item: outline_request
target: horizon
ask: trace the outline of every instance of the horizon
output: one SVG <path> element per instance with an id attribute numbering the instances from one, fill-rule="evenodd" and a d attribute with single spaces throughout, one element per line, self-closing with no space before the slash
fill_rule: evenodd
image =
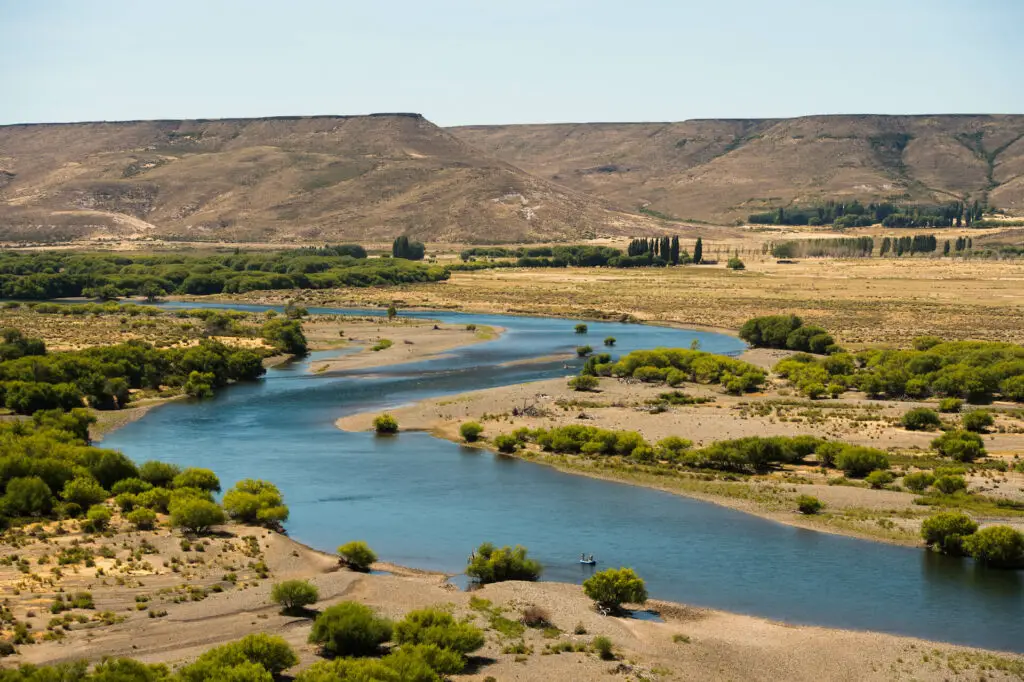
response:
<path id="1" fill-rule="evenodd" d="M 300 115 L 294 111 L 415 111 L 441 126 L 758 119 L 868 115 L 910 116 L 937 115 L 1013 115 L 1024 112 L 1024 77 L 1016 67 L 1024 58 L 1014 27 L 1024 24 L 1024 5 L 1010 0 L 905 0 L 898 4 L 869 0 L 853 5 L 823 3 L 810 12 L 797 0 L 783 0 L 769 7 L 751 0 L 695 8 L 644 0 L 625 8 L 609 0 L 528 0 L 511 9 L 463 0 L 441 0 L 428 6 L 403 0 L 387 7 L 320 0 L 296 0 L 285 7 L 267 1 L 247 3 L 243 12 L 230 0 L 183 0 L 172 12 L 127 0 L 102 0 L 86 5 L 65 0 L 0 6 L 0 38 L 8 56 L 0 65 L 0 80 L 7 95 L 0 104 L 0 124 L 263 118 Z"/>

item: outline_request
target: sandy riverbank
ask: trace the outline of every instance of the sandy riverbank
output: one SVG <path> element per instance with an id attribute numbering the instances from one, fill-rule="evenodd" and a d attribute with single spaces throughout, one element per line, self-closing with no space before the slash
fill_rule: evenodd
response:
<path id="1" fill-rule="evenodd" d="M 775 393 L 740 396 L 724 395 L 717 386 L 685 385 L 685 394 L 710 401 L 695 405 L 671 406 L 664 411 L 652 411 L 649 402 L 669 389 L 663 386 L 624 383 L 602 378 L 599 392 L 578 392 L 568 388 L 565 377 L 430 399 L 391 411 L 403 430 L 421 430 L 460 443 L 459 426 L 466 421 L 480 421 L 486 439 L 524 427 L 532 429 L 577 424 L 615 430 L 635 430 L 652 443 L 669 436 L 682 436 L 701 446 L 717 441 L 752 436 L 792 436 L 805 434 L 868 446 L 925 454 L 935 433 L 908 431 L 898 424 L 900 414 L 916 404 L 866 400 L 858 397 L 829 401 L 792 400 Z M 524 450 L 518 456 L 574 473 L 652 487 L 705 500 L 795 526 L 912 546 L 920 546 L 919 523 L 931 510 L 914 504 L 915 495 L 904 491 L 870 489 L 866 484 L 835 485 L 836 472 L 826 473 L 814 466 L 788 467 L 786 471 L 734 481 L 710 480 L 700 475 L 655 476 L 635 466 L 603 467 L 599 461 Z M 996 477 L 984 473 L 967 477 L 970 489 L 1017 500 L 1024 490 L 1024 474 L 1011 471 Z M 1001 416 L 1010 432 L 985 435 L 986 447 L 992 456 L 1012 462 L 1013 453 L 1024 452 L 1024 438 L 1013 417 Z M 811 517 L 796 512 L 795 497 L 804 494 L 816 496 L 826 505 L 826 513 Z M 336 423 L 342 430 L 370 431 L 375 412 L 344 417 Z M 1024 527 L 1019 516 L 991 520 Z"/>
<path id="2" fill-rule="evenodd" d="M 85 615 L 86 624 L 73 623 L 58 639 L 20 646 L 18 654 L 5 661 L 45 663 L 126 655 L 149 662 L 184 663 L 209 648 L 257 631 L 281 635 L 298 651 L 302 668 L 317 659 L 315 648 L 306 643 L 311 619 L 281 615 L 269 599 L 271 584 L 282 579 L 306 578 L 318 586 L 321 598 L 317 610 L 342 600 L 359 601 L 396 620 L 412 609 L 433 606 L 449 607 L 487 630 L 487 645 L 476 654 L 474 668 L 454 680 L 510 680 L 659 679 L 814 680 L 827 679 L 888 680 L 894 676 L 925 680 L 975 680 L 983 665 L 988 679 L 1015 679 L 1024 669 L 1024 658 L 885 634 L 783 624 L 759 618 L 657 601 L 646 605 L 662 615 L 664 623 L 600 616 L 576 584 L 511 582 L 491 585 L 471 594 L 504 608 L 506 617 L 516 619 L 523 606 L 536 605 L 546 610 L 558 633 L 527 629 L 521 638 L 530 654 L 502 653 L 514 641 L 491 628 L 485 615 L 470 608 L 470 594 L 452 589 L 441 575 L 379 563 L 373 568 L 393 571 L 392 575 L 359 574 L 340 567 L 336 559 L 266 529 L 232 526 L 213 536 L 184 545 L 177 531 L 117 532 L 108 537 L 83 536 L 75 530 L 45 542 L 28 540 L 18 552 L 32 563 L 75 541 L 97 551 L 96 566 L 66 565 L 53 584 L 37 583 L 11 566 L 0 566 L 0 587 L 15 616 L 43 628 L 53 594 L 89 589 L 96 609 L 68 612 Z M 603 661 L 591 653 L 542 654 L 547 645 L 562 642 L 587 643 L 597 634 L 612 638 L 619 661 Z M 144 561 L 130 560 L 142 548 Z"/>

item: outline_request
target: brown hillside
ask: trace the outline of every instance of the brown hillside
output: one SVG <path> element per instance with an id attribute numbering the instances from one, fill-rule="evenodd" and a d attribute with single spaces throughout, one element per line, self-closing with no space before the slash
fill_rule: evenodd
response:
<path id="1" fill-rule="evenodd" d="M 643 207 L 677 218 L 732 222 L 769 207 L 814 204 L 827 199 L 845 199 L 944 202 L 956 198 L 985 199 L 994 207 L 1024 214 L 1024 115 L 861 116 L 817 116 L 777 120 L 697 120 L 674 123 L 607 123 L 452 127 L 452 132 L 483 151 L 539 176 L 599 196 L 633 210 Z"/>
<path id="2" fill-rule="evenodd" d="M 492 159 L 418 115 L 387 114 L 350 117 L 317 117 L 24 125 L 0 126 L 0 238 L 49 239 L 102 235 L 176 235 L 197 238 L 280 241 L 294 240 L 385 239 L 401 234 L 432 241 L 531 241 L 647 232 L 648 219 L 614 212 L 598 200 L 528 174 L 504 162 Z"/>

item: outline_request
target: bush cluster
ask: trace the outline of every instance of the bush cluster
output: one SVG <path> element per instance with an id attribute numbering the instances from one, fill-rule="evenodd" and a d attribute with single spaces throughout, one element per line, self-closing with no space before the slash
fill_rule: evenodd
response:
<path id="1" fill-rule="evenodd" d="M 979 530 L 978 524 L 965 514 L 958 512 L 943 512 L 925 519 L 922 524 L 921 533 L 926 545 L 940 552 L 955 556 L 970 556 L 982 563 L 1001 568 L 1016 568 L 1024 566 L 1024 534 L 1008 526 L 1002 525 L 990 526 Z"/>
<path id="2" fill-rule="evenodd" d="M 527 549 L 521 546 L 496 548 L 492 543 L 483 543 L 478 547 L 470 558 L 466 570 L 466 575 L 483 584 L 512 580 L 537 581 L 544 569 L 539 562 L 527 556 Z"/>
<path id="3" fill-rule="evenodd" d="M 741 326 L 739 337 L 756 347 L 778 348 L 819 354 L 834 353 L 839 351 L 832 336 L 823 328 L 815 326 L 805 326 L 801 318 L 794 315 L 773 315 L 750 319 Z"/>
<path id="4" fill-rule="evenodd" d="M 765 372 L 756 366 L 736 359 L 696 350 L 682 349 L 658 348 L 659 349 L 634 351 L 621 358 L 618 362 L 612 363 L 609 354 L 601 354 L 588 361 L 583 373 L 604 376 L 631 377 L 647 383 L 665 383 L 671 386 L 676 386 L 684 382 L 694 382 L 706 384 L 721 384 L 729 393 L 738 394 L 756 389 L 764 383 L 766 376 Z"/>

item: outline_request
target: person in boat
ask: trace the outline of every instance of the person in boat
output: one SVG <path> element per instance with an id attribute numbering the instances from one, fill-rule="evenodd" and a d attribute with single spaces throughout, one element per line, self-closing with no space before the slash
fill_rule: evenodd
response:
<path id="1" fill-rule="evenodd" d="M 589 557 L 588 562 L 593 564 L 594 562 L 595 564 L 594 556 L 592 553 Z"/>
<path id="2" fill-rule="evenodd" d="M 585 562 L 585 554 L 583 553 L 581 553 L 580 560 L 580 562 Z"/>

